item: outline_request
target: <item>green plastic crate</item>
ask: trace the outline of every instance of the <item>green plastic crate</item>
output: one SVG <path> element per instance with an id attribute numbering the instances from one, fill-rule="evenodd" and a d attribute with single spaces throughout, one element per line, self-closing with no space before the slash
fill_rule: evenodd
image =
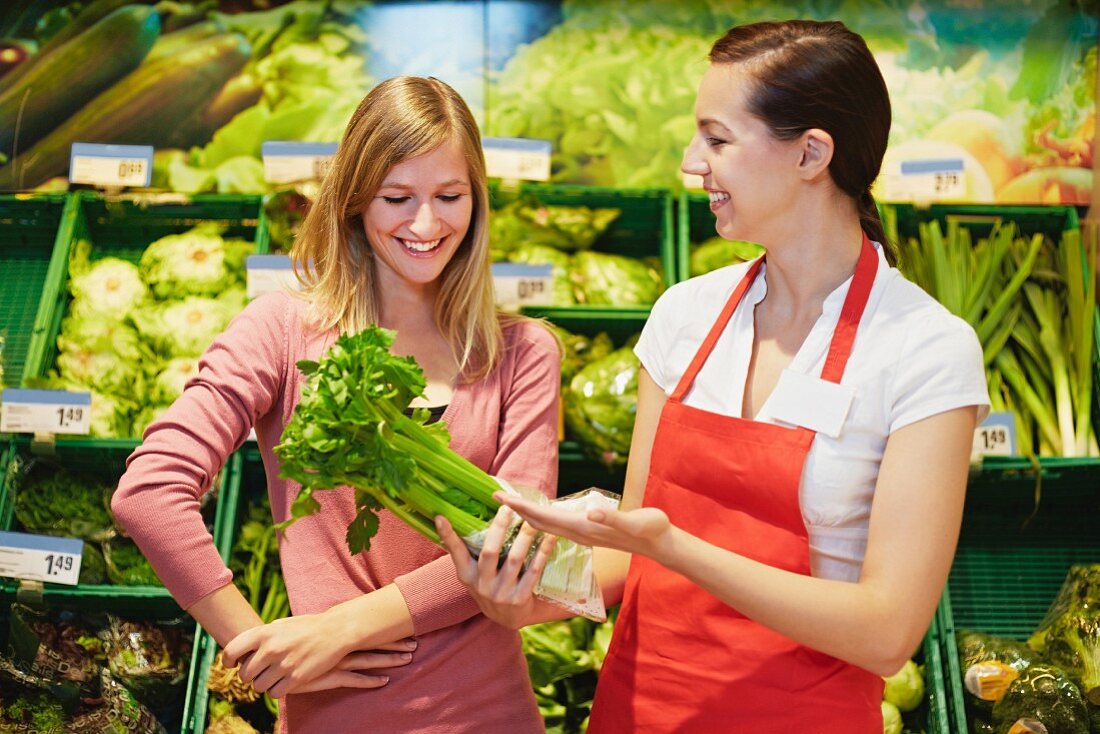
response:
<path id="1" fill-rule="evenodd" d="M 54 365 L 57 355 L 57 335 L 71 299 L 68 289 L 68 263 L 73 243 L 81 238 L 91 242 L 91 257 L 93 261 L 106 257 L 116 257 L 136 264 L 147 246 L 161 237 L 186 231 L 203 222 L 216 221 L 226 226 L 225 235 L 255 241 L 259 216 L 260 197 L 253 195 L 197 195 L 189 197 L 178 195 L 145 196 L 135 195 L 108 197 L 87 192 L 74 195 L 75 204 L 66 215 L 65 227 L 70 236 L 68 240 L 59 243 L 57 250 L 63 264 L 48 284 L 43 298 L 50 301 L 51 315 L 47 328 L 48 337 L 39 369 L 34 376 L 45 376 Z"/>
<path id="2" fill-rule="evenodd" d="M 676 255 L 679 278 L 685 280 L 691 277 L 690 264 L 691 246 L 718 235 L 715 228 L 715 217 L 709 207 L 709 196 L 702 194 L 685 191 L 680 194 L 679 202 Z"/>
<path id="3" fill-rule="evenodd" d="M 181 624 L 189 624 L 188 620 L 181 620 L 183 615 L 177 609 L 176 613 L 132 607 L 126 599 L 117 598 L 103 602 L 86 597 L 47 598 L 43 600 L 24 597 L 18 600 L 35 608 L 54 611 L 63 610 L 95 616 L 101 613 L 113 613 L 125 619 Z M 187 715 L 191 702 L 191 687 L 185 683 L 183 705 L 178 713 L 173 710 L 171 719 L 161 720 L 169 734 L 184 734 L 187 730 Z M 10 607 L 18 598 L 12 590 L 2 590 L 0 594 L 0 638 L 6 650 Z M 201 628 L 196 624 L 193 633 L 193 640 L 188 660 L 188 681 L 192 680 L 202 654 Z"/>
<path id="4" fill-rule="evenodd" d="M 1049 206 L 937 204 L 926 207 L 918 207 L 912 204 L 881 204 L 880 209 L 890 208 L 897 212 L 899 236 L 916 238 L 919 234 L 919 224 L 937 219 L 945 230 L 948 219 L 953 219 L 967 227 L 975 239 L 988 236 L 995 224 L 1007 221 L 1015 222 L 1021 235 L 1028 236 L 1038 233 L 1057 239 L 1063 231 L 1080 229 L 1076 208 L 1069 206 Z"/>
<path id="5" fill-rule="evenodd" d="M 961 535 L 941 609 L 943 656 L 946 669 L 953 732 L 967 732 L 963 687 L 954 632 L 966 628 L 1025 641 L 1039 623 L 1062 585 L 1067 570 L 1072 564 L 1100 562 L 1100 534 L 1097 530 L 1097 519 L 1100 515 L 1100 483 L 1096 473 L 1077 472 L 1056 482 L 1043 482 L 1037 509 L 1035 477 L 1026 475 L 974 478 L 968 491 Z"/>
<path id="6" fill-rule="evenodd" d="M 126 439 L 73 439 L 55 444 L 53 455 L 34 457 L 30 440 L 20 437 L 11 444 L 10 460 L 0 488 L 0 527 L 10 530 L 22 530 L 14 516 L 14 488 L 17 480 L 15 471 L 20 463 L 33 459 L 59 465 L 70 470 L 93 475 L 113 485 L 124 471 L 126 460 L 139 443 Z M 183 611 L 163 586 L 76 585 L 72 586 L 46 583 L 42 594 L 48 603 L 79 603 L 81 608 L 90 610 L 120 608 L 143 614 L 178 615 Z M 219 492 L 235 486 L 239 472 L 239 460 L 233 455 L 214 482 L 212 492 Z M 210 494 L 208 502 L 215 502 L 203 511 L 210 517 L 210 524 L 215 525 L 216 494 Z M 21 585 L 17 580 L 3 579 L 0 583 L 0 590 L 13 592 Z"/>
<path id="7" fill-rule="evenodd" d="M 224 561 L 228 563 L 233 546 L 250 505 L 261 500 L 267 493 L 267 484 L 260 453 L 254 445 L 243 447 L 235 456 L 239 459 L 239 480 L 234 482 L 231 490 L 223 494 L 223 501 L 219 503 L 215 524 L 216 543 Z M 184 731 L 193 734 L 202 734 L 206 729 L 209 700 L 207 684 L 211 667 L 220 649 L 217 643 L 207 632 L 202 631 L 202 651 L 189 684 L 188 699 Z"/>
<path id="8" fill-rule="evenodd" d="M 3 376 L 0 385 L 19 386 L 27 376 L 37 372 L 49 322 L 50 299 L 45 297 L 46 283 L 55 278 L 64 262 L 54 254 L 69 240 L 69 230 L 61 225 L 68 220 L 65 213 L 74 206 L 68 194 L 0 195 L 0 266 L 4 284 L 0 291 L 0 334 L 6 341 L 2 354 Z"/>

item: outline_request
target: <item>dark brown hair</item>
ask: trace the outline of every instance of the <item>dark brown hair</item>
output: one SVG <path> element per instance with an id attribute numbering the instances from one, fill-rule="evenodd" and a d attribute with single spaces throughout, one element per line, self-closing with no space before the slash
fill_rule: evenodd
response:
<path id="1" fill-rule="evenodd" d="M 749 24 L 732 28 L 712 46 L 709 58 L 712 63 L 741 63 L 755 83 L 747 95 L 749 111 L 764 122 L 778 140 L 790 140 L 815 127 L 832 135 L 836 147 L 828 170 L 837 186 L 857 202 L 862 228 L 871 239 L 882 243 L 888 262 L 897 263 L 896 243 L 888 242 L 870 188 L 880 171 L 891 124 L 891 110 L 887 88 L 878 66 L 862 37 L 835 21 L 790 20 Z"/>

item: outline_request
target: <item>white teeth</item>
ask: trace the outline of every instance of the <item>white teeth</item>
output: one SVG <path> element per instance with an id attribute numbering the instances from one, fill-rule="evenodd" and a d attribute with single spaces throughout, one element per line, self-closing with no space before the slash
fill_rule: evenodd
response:
<path id="1" fill-rule="evenodd" d="M 729 200 L 730 196 L 725 193 L 713 192 L 709 192 L 709 198 L 711 203 L 718 203 L 723 202 Z"/>
<path id="2" fill-rule="evenodd" d="M 427 252 L 436 248 L 440 243 L 442 239 L 438 239 L 427 241 L 416 241 L 405 239 L 401 239 L 402 244 L 409 249 L 418 252 Z"/>

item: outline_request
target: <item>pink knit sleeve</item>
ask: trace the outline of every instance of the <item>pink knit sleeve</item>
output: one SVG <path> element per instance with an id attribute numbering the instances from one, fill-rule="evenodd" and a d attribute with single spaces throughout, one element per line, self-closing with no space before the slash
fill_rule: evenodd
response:
<path id="1" fill-rule="evenodd" d="M 558 415 L 560 392 L 560 356 L 555 339 L 542 325 L 527 323 L 512 328 L 520 330 L 512 342 L 515 351 L 511 370 L 502 376 L 508 386 L 502 404 L 496 455 L 488 471 L 515 484 L 536 488 L 551 497 L 557 493 Z M 446 555 L 394 580 L 412 615 L 415 633 L 419 635 L 459 623 L 480 612 L 477 605 L 459 581 L 451 558 Z"/>
<path id="2" fill-rule="evenodd" d="M 280 396 L 286 371 L 288 296 L 274 293 L 251 302 L 210 346 L 199 362 L 199 373 L 167 411 L 146 430 L 143 442 L 132 454 L 110 505 L 118 522 L 135 541 L 177 602 L 184 608 L 231 582 L 232 576 L 217 551 L 199 513 L 199 498 L 206 492 L 231 453 L 243 443 L 258 418 L 269 412 Z"/>

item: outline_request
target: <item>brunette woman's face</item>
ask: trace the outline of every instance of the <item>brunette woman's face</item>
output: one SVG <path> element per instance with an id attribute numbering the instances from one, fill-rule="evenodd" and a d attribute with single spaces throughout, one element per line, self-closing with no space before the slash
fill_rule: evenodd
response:
<path id="1" fill-rule="evenodd" d="M 747 96 L 753 82 L 738 64 L 712 64 L 704 75 L 697 96 L 695 110 L 697 130 L 683 157 L 682 171 L 701 176 L 710 199 L 710 209 L 715 214 L 717 233 L 728 239 L 741 239 L 766 244 L 772 241 L 786 215 L 797 216 L 791 207 L 795 199 L 797 178 L 794 173 L 800 155 L 797 144 L 774 139 L 765 123 L 747 110 Z"/>
<path id="2" fill-rule="evenodd" d="M 400 284 L 422 286 L 436 282 L 464 239 L 470 226 L 473 207 L 472 189 L 466 160 L 459 144 L 449 140 L 432 151 L 394 165 L 384 178 L 380 188 L 362 215 L 364 230 L 378 265 L 378 277 L 382 287 Z"/>

